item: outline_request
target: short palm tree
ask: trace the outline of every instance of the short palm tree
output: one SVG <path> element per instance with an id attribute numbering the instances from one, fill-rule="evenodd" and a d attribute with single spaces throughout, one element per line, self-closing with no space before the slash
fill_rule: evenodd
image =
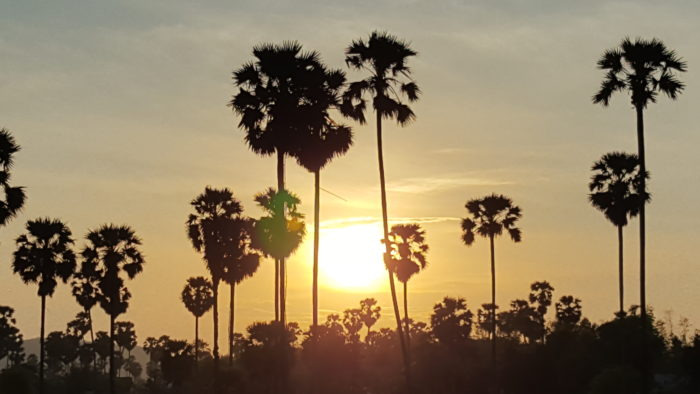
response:
<path id="1" fill-rule="evenodd" d="M 86 245 L 82 251 L 81 275 L 93 275 L 97 286 L 96 296 L 101 308 L 110 316 L 110 348 L 109 353 L 110 393 L 114 394 L 116 389 L 115 384 L 116 371 L 114 342 L 115 338 L 115 321 L 117 317 L 127 311 L 131 294 L 125 284 L 126 279 L 132 279 L 143 270 L 144 259 L 140 251 L 141 241 L 130 227 L 106 224 L 88 233 L 86 237 Z"/>
<path id="2" fill-rule="evenodd" d="M 195 318 L 195 355 L 197 355 L 195 362 L 198 363 L 199 327 L 198 320 L 205 313 L 212 308 L 213 302 L 213 294 L 211 282 L 200 275 L 199 277 L 192 277 L 188 279 L 184 288 L 181 294 L 181 299 L 187 309 Z"/>
<path id="3" fill-rule="evenodd" d="M 97 357 L 94 346 L 95 339 L 94 335 L 93 324 L 91 313 L 92 308 L 97 304 L 97 288 L 98 286 L 96 273 L 91 271 L 95 266 L 85 266 L 76 271 L 71 282 L 72 293 L 77 302 L 84 310 L 88 319 L 89 328 L 93 360 L 93 368 L 96 368 Z"/>
<path id="4" fill-rule="evenodd" d="M 284 156 L 292 155 L 298 143 L 298 131 L 307 129 L 322 120 L 322 112 L 317 109 L 319 90 L 324 85 L 320 82 L 325 72 L 318 53 L 314 51 L 302 52 L 302 46 L 298 42 L 290 41 L 279 45 L 267 43 L 253 47 L 254 61 L 245 64 L 233 72 L 234 83 L 239 91 L 228 104 L 240 118 L 239 127 L 246 132 L 245 139 L 250 148 L 257 154 L 265 156 L 275 154 L 277 158 L 277 190 L 285 191 L 284 171 Z M 276 321 L 280 316 L 280 298 L 284 296 L 284 260 L 275 260 L 275 311 Z"/>
<path id="5" fill-rule="evenodd" d="M 186 223 L 188 236 L 195 250 L 203 254 L 203 257 L 212 280 L 213 302 L 214 340 L 213 351 L 215 367 L 218 368 L 219 353 L 218 340 L 218 287 L 224 275 L 224 266 L 230 244 L 226 239 L 225 230 L 228 224 L 232 221 L 240 220 L 243 211 L 240 201 L 235 198 L 228 188 L 218 189 L 206 187 L 204 192 L 190 202 L 196 213 L 190 214 Z"/>
<path id="6" fill-rule="evenodd" d="M 399 281 L 403 283 L 403 295 L 405 332 L 407 343 L 410 343 L 407 286 L 408 280 L 425 268 L 427 264 L 426 255 L 429 248 L 426 242 L 424 230 L 417 224 L 397 224 L 392 227 L 388 240 L 391 250 L 388 269 L 394 273 Z"/>
<path id="7" fill-rule="evenodd" d="M 408 59 L 418 54 L 411 49 L 409 44 L 387 33 L 374 31 L 366 41 L 362 39 L 353 41 L 345 51 L 347 65 L 352 69 L 368 72 L 369 76 L 362 80 L 350 83 L 343 95 L 341 111 L 344 115 L 354 119 L 362 124 L 366 122 L 366 97 L 371 98 L 376 117 L 376 127 L 383 228 L 383 239 L 388 239 L 389 229 L 382 140 L 382 119 L 395 119 L 399 125 L 405 125 L 415 118 L 414 112 L 404 101 L 413 102 L 417 100 L 420 90 L 411 76 L 411 71 L 407 64 Z M 402 327 L 393 274 L 389 271 L 389 280 L 393 306 L 407 380 L 410 380 L 410 367 Z M 389 247 L 386 243 L 386 256 L 390 253 Z"/>
<path id="8" fill-rule="evenodd" d="M 12 264 L 13 272 L 19 275 L 24 283 L 36 283 L 38 287 L 38 294 L 41 299 L 40 360 L 39 364 L 40 392 L 44 393 L 45 335 L 45 319 L 46 297 L 52 297 L 59 279 L 66 283 L 74 273 L 76 265 L 76 258 L 73 248 L 74 242 L 70 229 L 58 219 L 41 218 L 27 222 L 26 227 L 27 232 L 19 236 L 16 240 L 17 247 Z"/>
<path id="9" fill-rule="evenodd" d="M 598 62 L 598 67 L 606 73 L 599 90 L 593 97 L 593 102 L 608 106 L 612 95 L 618 91 L 627 91 L 630 96 L 632 105 L 636 111 L 638 155 L 640 168 L 640 173 L 646 174 L 643 113 L 649 103 L 655 103 L 659 94 L 664 94 L 674 101 L 683 90 L 685 85 L 676 77 L 676 72 L 686 72 L 687 64 L 672 50 L 668 49 L 662 41 L 655 39 L 648 40 L 639 38 L 634 40 L 625 37 L 618 47 L 605 51 Z M 639 208 L 640 258 L 640 298 L 641 316 L 644 321 L 647 317 L 646 298 L 645 229 L 645 208 L 643 203 Z M 641 176 L 640 191 L 646 192 L 646 179 Z"/>
<path id="10" fill-rule="evenodd" d="M 248 217 L 229 221 L 225 233 L 229 245 L 228 249 L 229 251 L 224 263 L 224 267 L 222 279 L 229 284 L 230 290 L 229 321 L 228 333 L 229 353 L 229 364 L 233 363 L 234 344 L 235 286 L 245 279 L 253 276 L 259 267 L 260 259 L 259 253 L 251 246 L 254 229 L 254 221 Z"/>
<path id="11" fill-rule="evenodd" d="M 318 92 L 315 98 L 317 105 L 309 117 L 319 119 L 300 133 L 297 146 L 294 155 L 298 163 L 314 175 L 314 236 L 312 282 L 312 326 L 318 326 L 318 267 L 320 223 L 320 171 L 334 158 L 345 154 L 352 144 L 352 132 L 349 127 L 336 123 L 331 119 L 329 111 L 338 105 L 340 90 L 344 84 L 345 78 L 344 73 L 339 70 L 322 70 Z"/>
<path id="12" fill-rule="evenodd" d="M 285 190 L 279 192 L 272 188 L 268 188 L 264 193 L 260 193 L 255 196 L 255 201 L 264 210 L 265 215 L 255 222 L 253 244 L 254 248 L 278 261 L 284 260 L 293 254 L 299 246 L 305 235 L 304 215 L 298 211 L 298 206 L 302 201 L 294 194 Z M 280 321 L 286 326 L 286 303 L 284 287 L 285 283 L 280 283 Z M 280 278 L 285 278 L 284 266 L 282 264 L 280 272 Z"/>
<path id="13" fill-rule="evenodd" d="M 13 187 L 9 185 L 10 175 L 10 171 L 12 167 L 14 154 L 18 152 L 20 148 L 16 143 L 14 138 L 8 130 L 2 128 L 0 131 L 0 184 L 4 193 L 4 200 L 0 200 L 0 226 L 6 225 L 22 208 L 26 199 L 23 187 Z"/>
<path id="14" fill-rule="evenodd" d="M 618 238 L 619 302 L 619 313 L 622 317 L 625 312 L 624 306 L 623 229 L 628 223 L 628 218 L 634 217 L 639 213 L 642 202 L 646 203 L 650 198 L 647 193 L 639 193 L 641 179 L 638 156 L 621 152 L 613 152 L 606 154 L 592 166 L 593 175 L 589 184 L 589 200 L 594 207 L 604 213 L 607 219 L 617 228 Z M 648 173 L 644 176 L 648 179 Z"/>
<path id="15" fill-rule="evenodd" d="M 521 209 L 513 204 L 512 200 L 502 195 L 493 194 L 482 198 L 468 201 L 465 206 L 469 216 L 462 220 L 462 240 L 468 247 L 474 243 L 476 235 L 488 238 L 490 243 L 491 267 L 491 304 L 496 306 L 496 280 L 494 239 L 502 234 L 505 229 L 513 241 L 521 242 L 521 230 L 514 225 L 521 216 Z M 495 362 L 496 352 L 496 339 L 495 324 L 491 324 L 492 358 Z M 496 322 L 495 307 L 491 311 L 491 322 Z"/>

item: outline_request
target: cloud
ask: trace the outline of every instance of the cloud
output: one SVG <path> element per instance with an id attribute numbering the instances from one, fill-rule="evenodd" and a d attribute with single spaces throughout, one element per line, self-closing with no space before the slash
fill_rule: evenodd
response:
<path id="1" fill-rule="evenodd" d="M 408 178 L 390 183 L 387 187 L 387 189 L 394 192 L 411 193 L 422 193 L 459 187 L 464 186 L 494 186 L 511 185 L 515 182 L 475 177 L 428 177 L 424 178 Z"/>

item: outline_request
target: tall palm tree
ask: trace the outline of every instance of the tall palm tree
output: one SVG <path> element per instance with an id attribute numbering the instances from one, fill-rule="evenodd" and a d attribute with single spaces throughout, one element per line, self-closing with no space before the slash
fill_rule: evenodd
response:
<path id="1" fill-rule="evenodd" d="M 26 227 L 27 232 L 19 236 L 16 240 L 17 247 L 12 264 L 13 272 L 19 275 L 25 283 L 38 283 L 38 294 L 41 299 L 40 359 L 39 366 L 40 392 L 44 393 L 45 327 L 45 317 L 46 297 L 52 297 L 59 279 L 66 283 L 74 273 L 76 265 L 76 257 L 73 248 L 74 241 L 70 229 L 58 219 L 41 218 L 27 222 Z"/>
<path id="2" fill-rule="evenodd" d="M 13 155 L 21 149 L 16 143 L 14 138 L 8 130 L 2 128 L 0 131 L 0 184 L 4 193 L 4 200 L 0 200 L 0 226 L 6 225 L 22 208 L 26 199 L 23 187 L 13 187 L 9 185 L 10 173 L 13 163 Z"/>
<path id="3" fill-rule="evenodd" d="M 620 152 L 605 153 L 592 167 L 593 175 L 589 184 L 589 200 L 594 207 L 604 213 L 607 219 L 616 226 L 618 235 L 619 303 L 619 313 L 622 317 L 625 313 L 624 306 L 623 229 L 628 223 L 628 218 L 636 216 L 640 211 L 642 200 L 646 203 L 650 198 L 649 193 L 639 193 L 640 189 L 641 175 L 637 155 Z M 648 174 L 645 174 L 644 178 L 648 178 Z"/>
<path id="4" fill-rule="evenodd" d="M 352 144 L 352 130 L 348 127 L 334 122 L 329 113 L 331 109 L 338 106 L 340 91 L 345 81 L 345 74 L 339 70 L 320 70 L 317 94 L 314 98 L 318 104 L 306 114 L 307 118 L 315 121 L 310 123 L 308 127 L 300 132 L 294 156 L 299 164 L 310 172 L 314 174 L 314 236 L 312 282 L 312 318 L 313 326 L 318 326 L 318 283 L 320 220 L 320 171 L 334 158 L 345 154 Z"/>
<path id="5" fill-rule="evenodd" d="M 228 248 L 229 252 L 225 261 L 222 279 L 229 284 L 230 288 L 229 323 L 228 331 L 229 353 L 229 364 L 233 364 L 234 340 L 235 286 L 248 277 L 252 277 L 259 267 L 260 259 L 260 255 L 251 245 L 254 229 L 254 220 L 247 218 L 243 218 L 229 221 L 225 233 L 230 247 Z"/>
<path id="6" fill-rule="evenodd" d="M 284 190 L 279 192 L 272 188 L 268 188 L 265 192 L 255 196 L 255 201 L 264 210 L 265 215 L 255 222 L 254 231 L 252 240 L 254 248 L 278 261 L 282 261 L 292 255 L 299 246 L 305 235 L 304 215 L 297 210 L 301 200 L 291 192 Z M 280 321 L 286 327 L 286 305 L 285 292 L 280 290 Z M 285 278 L 284 266 L 281 264 L 280 278 Z M 281 288 L 285 287 L 282 282 Z"/>
<path id="7" fill-rule="evenodd" d="M 674 101 L 686 86 L 676 76 L 676 72 L 685 72 L 687 68 L 686 62 L 681 59 L 674 51 L 667 48 L 663 42 L 655 38 L 650 40 L 638 38 L 634 40 L 625 37 L 617 48 L 606 50 L 597 63 L 598 68 L 607 71 L 599 90 L 593 97 L 593 102 L 607 107 L 612 96 L 617 91 L 627 91 L 630 96 L 632 105 L 636 111 L 638 155 L 641 174 L 646 174 L 643 113 L 649 103 L 655 103 L 659 94 L 664 94 Z M 646 300 L 645 227 L 645 207 L 643 203 L 639 208 L 640 264 L 640 303 L 642 320 L 646 322 L 647 316 Z M 640 177 L 640 191 L 646 192 L 646 178 Z"/>
<path id="8" fill-rule="evenodd" d="M 97 303 L 97 288 L 98 286 L 96 273 L 91 271 L 95 266 L 81 266 L 75 273 L 71 282 L 72 293 L 77 302 L 84 310 L 87 316 L 88 320 L 93 360 L 93 368 L 96 368 L 97 357 L 94 344 L 95 340 L 91 310 Z"/>
<path id="9" fill-rule="evenodd" d="M 319 81 L 325 70 L 316 51 L 302 52 L 302 47 L 298 42 L 290 41 L 279 45 L 267 43 L 253 47 L 254 61 L 245 64 L 233 72 L 234 83 L 239 90 L 228 104 L 240 118 L 239 126 L 246 132 L 245 141 L 255 153 L 265 156 L 275 154 L 277 159 L 277 190 L 285 191 L 284 170 L 285 166 L 284 157 L 292 154 L 298 142 L 298 131 L 307 129 L 318 121 L 317 99 L 318 91 L 323 88 Z M 284 260 L 275 260 L 275 311 L 276 321 L 280 318 L 280 298 L 284 298 Z"/>
<path id="10" fill-rule="evenodd" d="M 216 189 L 207 186 L 204 192 L 197 196 L 191 203 L 195 210 L 195 214 L 190 214 L 186 223 L 188 236 L 195 250 L 202 253 L 207 268 L 210 273 L 212 282 L 213 301 L 214 341 L 213 349 L 215 368 L 218 368 L 219 353 L 218 340 L 218 287 L 224 275 L 224 266 L 231 244 L 226 240 L 225 230 L 229 222 L 242 219 L 242 205 L 228 188 Z"/>
<path id="11" fill-rule="evenodd" d="M 352 69 L 368 72 L 369 76 L 362 80 L 350 83 L 343 95 L 341 110 L 344 115 L 353 118 L 361 124 L 365 124 L 366 96 L 372 99 L 372 104 L 376 117 L 376 129 L 383 227 L 383 239 L 388 239 L 389 229 L 382 138 L 382 119 L 395 119 L 402 127 L 415 118 L 414 111 L 403 101 L 413 102 L 417 100 L 420 90 L 411 76 L 411 69 L 406 65 L 409 58 L 418 54 L 410 48 L 409 44 L 387 33 L 375 31 L 371 33 L 367 41 L 360 39 L 352 42 L 345 52 L 347 65 Z M 393 274 L 388 271 L 393 306 L 406 374 L 407 383 L 410 379 L 410 367 L 402 327 Z M 389 245 L 386 243 L 385 260 L 390 252 Z"/>
<path id="12" fill-rule="evenodd" d="M 465 205 L 469 216 L 461 221 L 463 242 L 468 246 L 473 244 L 477 235 L 488 238 L 490 243 L 491 267 L 491 305 L 496 306 L 496 285 L 495 254 L 494 239 L 506 230 L 513 241 L 517 243 L 521 241 L 521 230 L 514 225 L 521 216 L 521 209 L 513 204 L 512 200 L 502 195 L 491 194 L 485 197 L 468 201 Z M 496 353 L 496 324 L 491 324 L 492 360 L 495 361 Z M 496 309 L 494 306 L 491 310 L 491 322 L 496 322 L 495 313 Z"/>
<path id="13" fill-rule="evenodd" d="M 388 240 L 391 250 L 388 269 L 394 273 L 399 281 L 403 283 L 404 319 L 406 342 L 410 345 L 408 307 L 407 284 L 408 280 L 426 267 L 427 263 L 426 257 L 429 247 L 426 242 L 425 237 L 425 231 L 417 224 L 397 224 L 392 227 Z"/>
<path id="14" fill-rule="evenodd" d="M 81 275 L 93 275 L 97 286 L 96 293 L 97 299 L 101 307 L 110 317 L 110 346 L 109 353 L 110 393 L 114 394 L 116 389 L 115 384 L 116 369 L 114 353 L 115 327 L 116 318 L 127 311 L 131 294 L 125 284 L 126 279 L 132 279 L 143 270 L 144 259 L 139 249 L 142 242 L 129 226 L 120 226 L 112 224 L 106 224 L 88 233 L 86 237 L 86 245 L 82 251 Z"/>
<path id="15" fill-rule="evenodd" d="M 199 327 L 198 320 L 202 315 L 212 308 L 213 302 L 213 296 L 212 285 L 210 281 L 202 276 L 188 278 L 181 294 L 181 299 L 186 308 L 195 318 L 195 363 L 198 364 L 199 356 L 198 348 L 199 342 Z"/>

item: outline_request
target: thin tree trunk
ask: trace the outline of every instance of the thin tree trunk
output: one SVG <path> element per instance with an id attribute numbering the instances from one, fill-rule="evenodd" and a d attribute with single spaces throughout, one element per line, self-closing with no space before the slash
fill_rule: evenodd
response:
<path id="1" fill-rule="evenodd" d="M 645 202 L 643 198 L 639 208 L 639 222 L 640 270 L 640 302 L 643 337 L 642 362 L 642 374 L 643 378 L 642 393 L 648 393 L 651 379 L 649 361 L 648 363 L 647 339 L 648 335 L 647 330 L 646 285 L 646 274 L 645 253 L 646 249 L 645 226 Z M 645 154 L 644 141 L 644 132 L 643 109 L 641 106 L 636 106 L 637 124 L 638 154 L 640 165 L 640 193 L 646 193 L 646 180 L 644 175 L 646 174 Z"/>
<path id="2" fill-rule="evenodd" d="M 279 269 L 277 273 L 277 278 L 279 298 L 278 297 L 279 311 L 278 320 L 282 322 L 283 325 L 286 325 L 286 282 L 285 263 L 285 259 L 279 259 Z M 278 192 L 281 192 L 285 190 L 285 185 L 284 172 L 285 168 L 284 157 L 284 153 L 278 149 L 277 152 L 277 172 Z M 284 215 L 285 207 L 282 207 L 283 211 L 282 214 Z"/>
<path id="3" fill-rule="evenodd" d="M 218 289 L 219 281 L 215 280 L 213 284 L 213 293 L 214 297 L 213 301 L 213 310 L 214 332 L 214 342 L 213 347 L 214 365 L 215 371 L 218 371 L 219 363 L 218 329 Z"/>
<path id="4" fill-rule="evenodd" d="M 230 293 L 229 330 L 229 365 L 231 366 L 233 363 L 234 335 L 235 332 L 234 327 L 234 318 L 235 308 L 234 304 L 235 296 L 235 282 L 230 283 Z"/>
<path id="5" fill-rule="evenodd" d="M 320 169 L 314 172 L 315 185 L 314 194 L 314 235 L 313 258 L 313 272 L 312 295 L 312 303 L 313 325 L 315 328 L 318 324 L 318 281 L 319 259 L 320 213 Z"/>
<path id="6" fill-rule="evenodd" d="M 404 282 L 403 285 L 404 320 L 405 330 L 404 330 L 406 342 L 406 345 L 409 351 L 410 356 L 410 331 L 409 322 L 408 305 L 407 286 L 407 282 Z"/>
<path id="7" fill-rule="evenodd" d="M 110 348 L 109 361 L 109 378 L 110 394 L 116 394 L 115 377 L 114 352 L 114 316 L 110 314 L 110 343 L 109 350 Z"/>
<path id="8" fill-rule="evenodd" d="M 199 317 L 195 315 L 195 365 L 195 369 L 198 370 L 199 354 L 199 337 L 198 333 L 199 329 L 198 321 Z"/>
<path id="9" fill-rule="evenodd" d="M 496 358 L 496 284 L 495 261 L 495 255 L 494 238 L 492 234 L 489 238 L 490 240 L 491 269 L 491 299 L 492 303 L 491 318 L 491 339 L 492 357 L 492 361 L 495 366 Z"/>
<path id="10" fill-rule="evenodd" d="M 624 280 L 623 247 L 623 226 L 618 226 L 618 231 L 619 253 L 619 312 L 621 318 L 625 312 L 624 309 Z"/>
<path id="11" fill-rule="evenodd" d="M 286 267 L 284 259 L 280 259 L 280 320 L 282 325 L 286 327 Z"/>
<path id="12" fill-rule="evenodd" d="M 93 323 L 91 315 L 91 311 L 90 309 L 86 309 L 86 311 L 88 315 L 89 324 L 91 339 L 92 352 L 93 360 L 93 368 L 96 372 L 97 370 L 97 357 L 95 347 L 95 340 L 94 336 Z"/>
<path id="13" fill-rule="evenodd" d="M 39 390 L 41 394 L 44 394 L 45 390 L 44 385 L 44 374 L 45 352 L 44 348 L 45 344 L 45 314 L 46 296 L 41 296 L 41 314 L 40 337 L 40 352 L 39 375 Z"/>
<path id="14" fill-rule="evenodd" d="M 279 259 L 275 259 L 275 270 L 274 289 L 275 293 L 274 298 L 275 308 L 274 306 L 275 312 L 275 321 L 279 321 L 280 319 L 279 308 Z"/>
<path id="15" fill-rule="evenodd" d="M 388 240 L 389 229 L 388 226 L 388 213 L 386 192 L 384 168 L 382 140 L 382 123 L 381 114 L 378 110 L 376 114 L 377 130 L 378 164 L 379 168 L 381 201 L 382 208 L 383 230 L 384 240 Z M 407 388 L 410 392 L 410 366 L 406 344 L 404 338 L 397 297 L 393 272 L 387 269 L 394 313 L 397 326 L 397 334 L 399 338 L 406 378 Z M 390 253 L 390 247 L 388 242 L 385 242 L 385 259 Z"/>

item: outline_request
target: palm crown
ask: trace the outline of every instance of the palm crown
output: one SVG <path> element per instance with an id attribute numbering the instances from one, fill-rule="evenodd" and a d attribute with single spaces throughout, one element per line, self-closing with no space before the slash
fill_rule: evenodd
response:
<path id="1" fill-rule="evenodd" d="M 253 240 L 255 248 L 276 259 L 283 259 L 291 255 L 299 246 L 305 234 L 304 215 L 298 211 L 299 197 L 285 190 L 278 192 L 272 187 L 255 196 L 255 200 L 267 215 L 262 217 L 256 222 Z"/>
<path id="2" fill-rule="evenodd" d="M 20 150 L 13 137 L 5 128 L 0 129 L 0 186 L 2 186 L 5 196 L 4 201 L 0 200 L 0 225 L 4 225 L 18 213 L 23 206 L 26 198 L 23 187 L 13 187 L 9 185 L 11 167 L 12 167 L 14 154 Z"/>
<path id="3" fill-rule="evenodd" d="M 397 276 L 398 281 L 405 283 L 414 275 L 426 267 L 427 264 L 426 255 L 429 248 L 425 241 L 425 232 L 418 224 L 399 224 L 392 227 L 388 240 L 391 250 L 387 264 L 387 268 L 394 272 Z"/>
<path id="4" fill-rule="evenodd" d="M 14 254 L 13 271 L 21 276 L 22 280 L 26 283 L 38 283 L 38 296 L 53 296 L 58 279 L 65 282 L 74 274 L 76 263 L 76 257 L 72 247 L 74 243 L 71 232 L 66 225 L 59 220 L 45 218 L 28 221 L 26 225 L 27 233 L 20 235 L 16 241 L 18 247 Z"/>
<path id="5" fill-rule="evenodd" d="M 515 226 L 516 221 L 522 216 L 521 209 L 513 204 L 512 200 L 502 195 L 493 194 L 480 199 L 469 200 L 465 205 L 470 217 L 462 219 L 463 240 L 466 245 L 471 245 L 475 239 L 475 234 L 485 237 L 494 237 L 502 234 L 503 230 L 507 231 L 511 238 L 515 242 L 520 242 L 521 238 L 521 230 Z"/>
<path id="6" fill-rule="evenodd" d="M 606 154 L 591 167 L 594 173 L 589 184 L 589 199 L 593 206 L 604 213 L 606 217 L 616 226 L 627 226 L 628 217 L 635 217 L 639 212 L 642 200 L 646 203 L 651 199 L 648 192 L 639 193 L 641 187 L 639 161 L 637 155 L 620 152 L 614 152 Z M 643 176 L 648 179 L 648 173 Z"/>
<path id="7" fill-rule="evenodd" d="M 251 276 L 257 271 L 260 261 L 260 256 L 257 250 L 252 247 L 252 240 L 254 232 L 255 221 L 249 218 L 240 218 L 232 220 L 228 220 L 224 227 L 224 232 L 228 251 L 224 262 L 222 279 L 230 284 L 237 284 L 246 278 Z"/>
<path id="8" fill-rule="evenodd" d="M 125 286 L 124 272 L 127 278 L 132 279 L 143 270 L 144 259 L 139 249 L 141 241 L 130 227 L 108 224 L 88 233 L 87 238 L 87 244 L 82 252 L 83 262 L 81 268 L 81 274 L 94 275 L 94 279 L 97 284 L 96 297 L 102 308 L 111 316 L 115 317 L 126 312 L 131 294 Z"/>
<path id="9" fill-rule="evenodd" d="M 387 33 L 374 31 L 367 41 L 361 39 L 352 42 L 346 50 L 346 62 L 349 67 L 359 70 L 369 71 L 370 76 L 365 79 L 350 83 L 342 98 L 341 110 L 343 114 L 365 124 L 366 95 L 370 95 L 373 99 L 372 104 L 376 112 L 383 118 L 396 119 L 400 124 L 404 124 L 415 118 L 413 111 L 403 100 L 404 96 L 409 102 L 417 101 L 420 90 L 410 75 L 411 71 L 407 64 L 407 59 L 418 54 L 410 48 L 409 44 Z"/>
<path id="10" fill-rule="evenodd" d="M 617 48 L 607 50 L 598 61 L 598 67 L 607 72 L 598 92 L 593 96 L 593 102 L 607 106 L 612 95 L 615 91 L 629 90 L 631 95 L 631 102 L 635 107 L 644 108 L 650 103 L 656 102 L 658 94 L 662 93 L 674 100 L 684 88 L 684 84 L 677 79 L 675 72 L 685 72 L 687 65 L 674 51 L 669 49 L 658 39 L 647 40 L 639 38 L 633 41 L 626 37 Z"/>
<path id="11" fill-rule="evenodd" d="M 181 294 L 181 298 L 188 311 L 196 317 L 200 317 L 210 309 L 213 304 L 213 292 L 211 282 L 202 276 L 189 278 Z"/>

